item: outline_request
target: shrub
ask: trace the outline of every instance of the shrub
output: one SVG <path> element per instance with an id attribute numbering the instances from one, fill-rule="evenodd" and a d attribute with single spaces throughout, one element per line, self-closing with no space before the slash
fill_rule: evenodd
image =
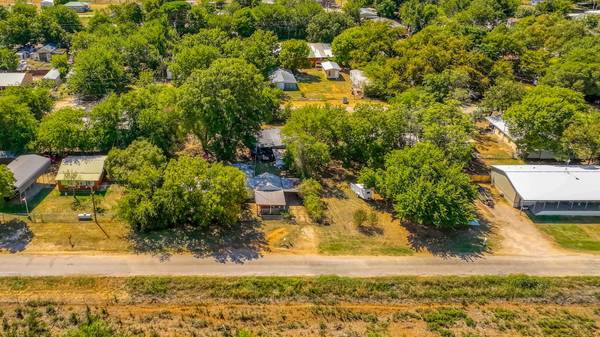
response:
<path id="1" fill-rule="evenodd" d="M 357 210 L 356 210 L 353 215 L 353 220 L 354 226 L 356 226 L 358 228 L 363 226 L 363 225 L 367 220 L 367 213 L 365 210 L 361 209 Z"/>
<path id="2" fill-rule="evenodd" d="M 316 222 L 320 223 L 324 220 L 325 216 L 326 206 L 324 202 L 316 195 L 311 195 L 304 197 L 304 204 L 308 214 L 311 219 Z"/>

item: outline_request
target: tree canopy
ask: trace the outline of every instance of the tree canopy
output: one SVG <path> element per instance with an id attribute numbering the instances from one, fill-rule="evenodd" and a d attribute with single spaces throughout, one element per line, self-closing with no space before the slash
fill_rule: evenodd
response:
<path id="1" fill-rule="evenodd" d="M 265 82 L 263 77 L 254 66 L 241 59 L 220 59 L 215 61 L 206 70 L 195 70 L 181 87 L 179 104 L 188 127 L 200 140 L 205 149 L 225 160 L 232 159 L 240 146 L 251 144 L 262 123 L 268 119 L 278 107 L 278 100 L 274 91 Z"/>

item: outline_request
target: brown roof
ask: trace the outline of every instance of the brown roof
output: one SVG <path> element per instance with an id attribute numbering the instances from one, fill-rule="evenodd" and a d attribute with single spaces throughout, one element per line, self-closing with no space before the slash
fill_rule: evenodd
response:
<path id="1" fill-rule="evenodd" d="M 285 195 L 283 190 L 273 191 L 265 191 L 255 190 L 254 192 L 256 204 L 263 206 L 286 206 Z"/>

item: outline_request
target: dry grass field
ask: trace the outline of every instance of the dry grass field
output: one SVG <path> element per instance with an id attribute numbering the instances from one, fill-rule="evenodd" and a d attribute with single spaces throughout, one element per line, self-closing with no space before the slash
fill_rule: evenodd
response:
<path id="1" fill-rule="evenodd" d="M 27 326 L 28 318 L 38 316 L 42 326 L 57 335 L 91 316 L 99 317 L 130 336 L 172 337 L 176 336 L 351 336 L 386 337 L 390 336 L 495 337 L 595 337 L 600 331 L 600 287 L 597 278 L 535 278 L 520 276 L 503 277 L 395 278 L 357 279 L 335 277 L 299 278 L 97 278 L 80 277 L 60 278 L 0 278 L 0 309 L 6 326 L 14 324 Z"/>

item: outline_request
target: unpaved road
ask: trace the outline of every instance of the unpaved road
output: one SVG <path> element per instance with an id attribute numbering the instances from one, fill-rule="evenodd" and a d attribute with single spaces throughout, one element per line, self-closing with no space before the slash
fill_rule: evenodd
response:
<path id="1" fill-rule="evenodd" d="M 421 256 L 405 257 L 337 257 L 315 256 L 284 256 L 270 255 L 244 263 L 222 263 L 206 258 L 201 259 L 186 255 L 175 255 L 166 260 L 144 255 L 78 256 L 59 255 L 55 256 L 13 255 L 1 255 L 0 260 L 0 276 L 55 276 L 78 275 L 127 276 L 140 275 L 192 275 L 215 276 L 299 276 L 332 275 L 364 277 L 374 276 L 415 275 L 431 276 L 436 275 L 491 275 L 524 274 L 550 276 L 600 276 L 600 256 L 568 255 L 553 257 L 492 256 L 467 261 L 456 258 L 448 259 Z"/>

